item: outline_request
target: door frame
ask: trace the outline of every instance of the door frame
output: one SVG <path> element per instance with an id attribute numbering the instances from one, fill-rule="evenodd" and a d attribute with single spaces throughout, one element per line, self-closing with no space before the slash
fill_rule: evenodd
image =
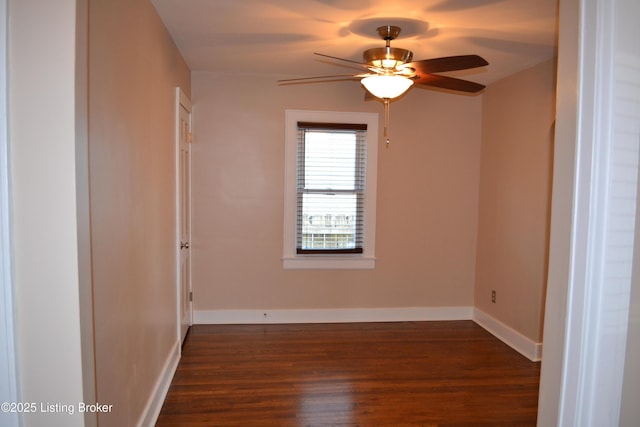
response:
<path id="1" fill-rule="evenodd" d="M 176 165 L 175 179 L 176 177 L 176 241 L 176 297 L 177 337 L 180 343 L 182 339 L 181 328 L 181 323 L 182 319 L 181 312 L 181 298 L 182 294 L 181 289 L 181 246 L 180 248 L 181 240 L 180 188 L 180 111 L 182 107 L 188 111 L 190 119 L 189 124 L 189 130 L 191 133 L 192 125 L 192 105 L 190 99 L 180 87 L 176 87 L 176 120 L 175 133 Z M 192 294 L 192 263 L 190 254 L 188 263 L 189 273 L 189 278 L 188 289 L 191 296 Z M 188 304 L 189 316 L 189 325 L 193 325 L 193 302 L 191 298 Z M 189 183 L 191 180 L 191 153 L 189 156 Z M 189 184 L 188 197 L 189 203 L 191 206 L 191 185 Z M 191 240 L 191 221 L 189 221 L 189 243 Z M 188 214 L 191 216 L 191 207 Z"/>
<path id="2" fill-rule="evenodd" d="M 629 177 L 629 183 L 612 180 L 621 169 L 618 128 L 623 98 L 618 98 L 620 80 L 616 78 L 625 65 L 620 59 L 629 58 L 617 42 L 623 40 L 635 40 L 628 34 L 637 29 L 632 8 L 637 6 L 637 0 L 616 0 L 612 2 L 590 2 L 586 0 L 560 1 L 558 63 L 557 119 L 550 248 L 544 328 L 544 351 L 541 368 L 538 415 L 538 426 L 589 426 L 618 425 L 625 372 L 625 353 L 631 285 L 639 265 L 633 265 L 633 242 L 639 213 L 635 211 L 638 164 L 638 143 L 621 158 L 629 167 L 625 175 Z M 613 247 L 612 230 L 624 245 Z M 633 101 L 637 107 L 639 100 L 630 98 L 623 104 L 626 110 Z M 638 73 L 628 73 L 637 85 Z M 635 43 L 635 66 L 637 70 L 638 49 Z M 615 225 L 624 224 L 619 230 L 612 229 L 615 217 Z"/>
<path id="3" fill-rule="evenodd" d="M 3 343 L 0 350 L 0 377 L 3 381 L 0 385 L 0 402 L 18 402 L 20 394 L 20 385 L 17 373 L 16 344 L 16 326 L 14 320 L 14 306 L 15 292 L 13 280 L 11 226 L 11 220 L 9 162 L 7 111 L 8 100 L 7 93 L 7 21 L 7 0 L 0 0 L 0 267 L 0 313 L 0 343 Z M 22 415 L 18 413 L 3 413 L 2 420 L 10 426 L 17 426 L 22 424 Z"/>

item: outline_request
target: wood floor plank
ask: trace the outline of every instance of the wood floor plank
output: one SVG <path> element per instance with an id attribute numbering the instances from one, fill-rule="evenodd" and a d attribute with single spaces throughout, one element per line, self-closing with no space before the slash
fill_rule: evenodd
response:
<path id="1" fill-rule="evenodd" d="M 183 349 L 183 354 L 157 423 L 157 427 L 239 426 L 535 426 L 537 407 L 540 364 L 529 361 L 471 321 L 421 322 L 276 325 L 196 325 L 191 328 Z"/>

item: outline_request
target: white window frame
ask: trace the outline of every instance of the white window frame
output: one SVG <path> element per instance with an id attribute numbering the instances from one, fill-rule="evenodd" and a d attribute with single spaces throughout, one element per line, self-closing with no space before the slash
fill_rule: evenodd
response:
<path id="1" fill-rule="evenodd" d="M 285 110 L 285 173 L 283 259 L 283 268 L 288 269 L 371 269 L 375 268 L 376 196 L 377 190 L 378 113 L 296 110 Z M 358 123 L 367 125 L 366 146 L 366 183 L 364 213 L 364 245 L 362 254 L 296 254 L 296 194 L 297 126 L 298 122 L 341 123 Z"/>

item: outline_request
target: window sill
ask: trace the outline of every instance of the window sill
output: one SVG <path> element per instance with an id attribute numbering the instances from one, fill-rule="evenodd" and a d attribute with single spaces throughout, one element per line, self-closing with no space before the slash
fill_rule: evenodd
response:
<path id="1" fill-rule="evenodd" d="M 375 258 L 358 256 L 334 256 L 312 255 L 307 256 L 283 257 L 283 269 L 341 269 L 362 270 L 375 268 Z"/>

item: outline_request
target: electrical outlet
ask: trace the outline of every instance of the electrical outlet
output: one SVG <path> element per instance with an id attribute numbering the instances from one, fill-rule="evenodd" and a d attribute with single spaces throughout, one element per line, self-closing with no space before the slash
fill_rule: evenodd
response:
<path id="1" fill-rule="evenodd" d="M 492 303 L 496 303 L 496 291 L 494 290 L 492 290 L 491 295 L 491 301 Z"/>

